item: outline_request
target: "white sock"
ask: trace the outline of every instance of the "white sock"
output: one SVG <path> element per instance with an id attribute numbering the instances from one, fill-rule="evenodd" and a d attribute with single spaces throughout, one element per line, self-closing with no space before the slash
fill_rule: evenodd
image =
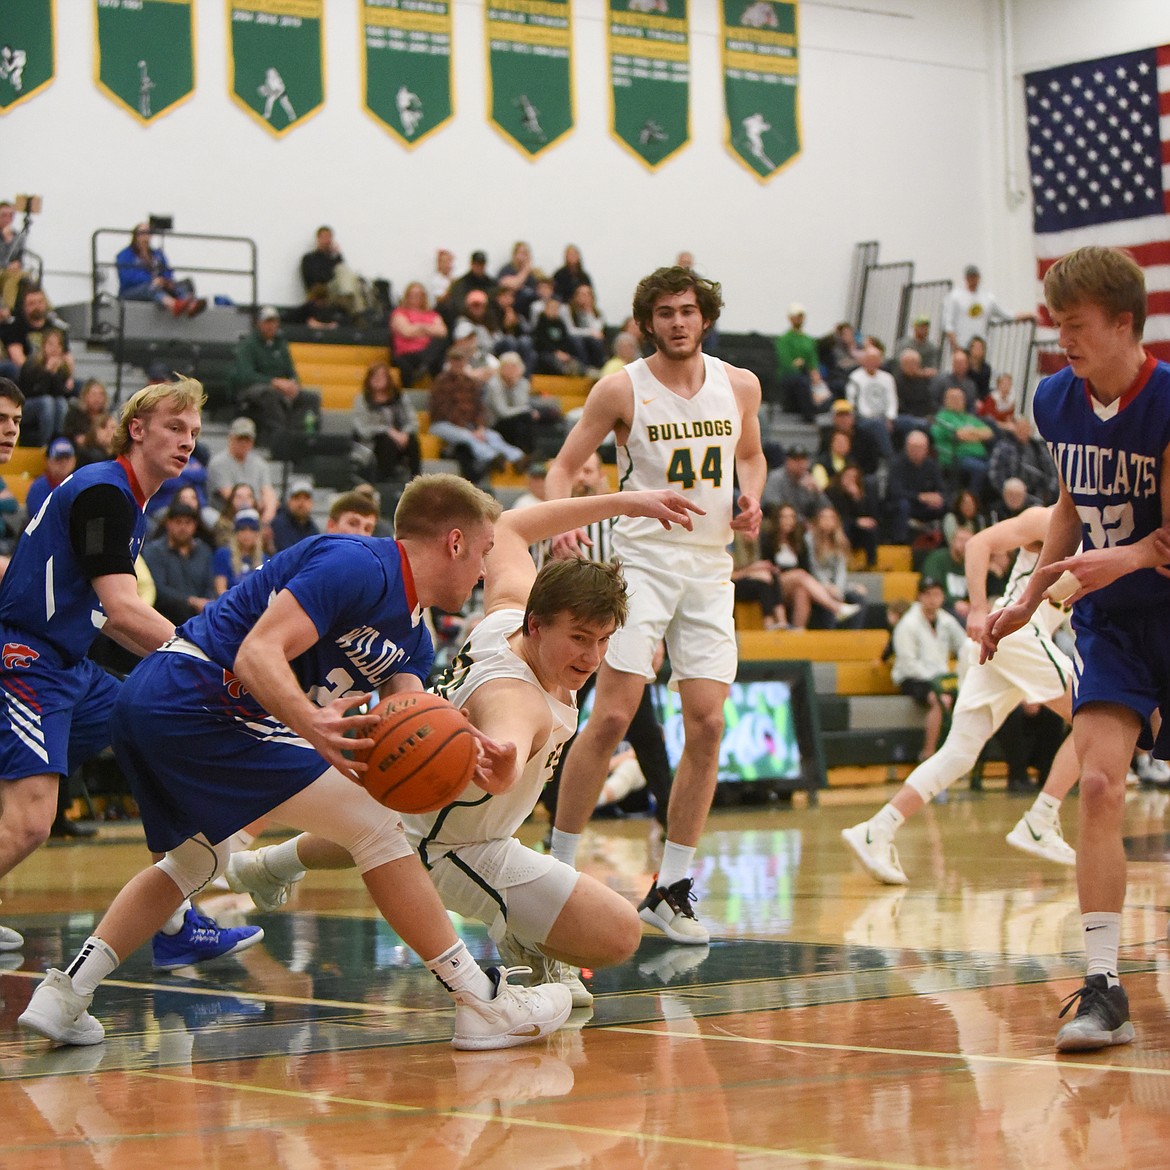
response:
<path id="1" fill-rule="evenodd" d="M 1036 798 L 1031 810 L 1037 818 L 1050 823 L 1056 823 L 1059 819 L 1059 811 L 1063 802 L 1041 791 Z"/>
<path id="2" fill-rule="evenodd" d="M 263 849 L 263 864 L 274 878 L 287 882 L 296 880 L 304 875 L 306 867 L 300 858 L 297 849 L 301 836 L 298 836 L 276 845 L 268 846 Z"/>
<path id="3" fill-rule="evenodd" d="M 449 992 L 468 991 L 478 999 L 489 1000 L 494 999 L 495 987 L 491 980 L 471 956 L 462 940 L 458 941 L 435 959 L 426 961 L 426 966 L 445 987 Z"/>
<path id="4" fill-rule="evenodd" d="M 161 929 L 161 933 L 172 936 L 178 934 L 183 928 L 186 912 L 193 908 L 189 899 L 185 899 L 168 920 Z"/>
<path id="5" fill-rule="evenodd" d="M 95 936 L 91 936 L 86 941 L 66 973 L 70 977 L 74 991 L 80 995 L 92 995 L 97 987 L 120 963 L 120 959 L 110 946 Z"/>
<path id="6" fill-rule="evenodd" d="M 885 837 L 892 838 L 898 829 L 905 823 L 906 817 L 891 804 L 887 802 L 871 819 L 869 823 L 875 832 Z"/>
<path id="7" fill-rule="evenodd" d="M 694 858 L 695 848 L 674 843 L 668 839 L 664 844 L 662 859 L 659 868 L 657 883 L 659 887 L 666 888 L 687 877 Z"/>
<path id="8" fill-rule="evenodd" d="M 565 864 L 576 867 L 576 856 L 581 838 L 581 834 L 566 833 L 554 827 L 551 834 L 551 856 Z"/>
<path id="9" fill-rule="evenodd" d="M 1110 912 L 1090 912 L 1082 914 L 1083 933 L 1087 965 L 1086 976 L 1106 975 L 1109 986 L 1118 985 L 1118 956 L 1120 941 L 1121 914 Z"/>

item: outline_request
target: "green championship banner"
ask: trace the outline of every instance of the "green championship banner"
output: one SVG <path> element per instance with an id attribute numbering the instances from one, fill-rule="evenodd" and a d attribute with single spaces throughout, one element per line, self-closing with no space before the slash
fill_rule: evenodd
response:
<path id="1" fill-rule="evenodd" d="M 689 143 L 689 45 L 686 0 L 608 0 L 607 40 L 611 89 L 611 134 L 652 171 Z"/>
<path id="2" fill-rule="evenodd" d="M 571 0 L 488 0 L 486 8 L 490 124 L 530 159 L 539 156 L 572 130 L 574 121 L 571 45 L 572 37 Z"/>
<path id="3" fill-rule="evenodd" d="M 226 0 L 229 31 L 229 89 L 233 100 L 274 136 L 280 137 L 318 112 L 324 101 L 323 28 L 324 0 Z"/>
<path id="4" fill-rule="evenodd" d="M 0 113 L 4 113 L 34 96 L 49 85 L 54 77 L 54 0 L 21 0 L 21 3 L 7 2 L 0 5 Z"/>
<path id="5" fill-rule="evenodd" d="M 768 180 L 801 151 L 797 106 L 798 90 L 798 0 L 721 0 L 721 40 L 727 125 L 726 142 L 733 155 L 763 182 Z"/>
<path id="6" fill-rule="evenodd" d="M 192 0 L 96 0 L 96 31 L 95 76 L 98 87 L 139 122 L 147 126 L 191 97 L 194 91 L 194 43 Z"/>
<path id="7" fill-rule="evenodd" d="M 448 122 L 453 116 L 451 69 L 452 21 L 450 0 L 359 0 L 365 44 L 362 55 L 364 107 L 369 114 L 405 146 L 411 149 Z"/>

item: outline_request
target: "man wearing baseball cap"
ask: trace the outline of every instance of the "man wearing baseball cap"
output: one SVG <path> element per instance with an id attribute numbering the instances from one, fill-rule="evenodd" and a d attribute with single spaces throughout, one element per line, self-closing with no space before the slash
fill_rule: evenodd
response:
<path id="1" fill-rule="evenodd" d="M 299 382 L 288 345 L 280 331 L 280 313 L 274 306 L 264 306 L 259 312 L 255 329 L 240 340 L 235 351 L 235 363 L 230 379 L 231 388 L 243 411 L 257 422 L 261 437 L 266 443 L 281 435 L 314 430 L 321 408 L 321 397 L 318 391 L 304 389 Z"/>
<path id="2" fill-rule="evenodd" d="M 277 552 L 289 548 L 307 538 L 318 534 L 320 529 L 312 517 L 313 499 L 313 489 L 311 481 L 305 478 L 296 478 L 290 483 L 285 505 L 278 509 L 272 522 L 273 543 Z"/>
<path id="3" fill-rule="evenodd" d="M 59 437 L 51 442 L 46 451 L 45 471 L 31 483 L 26 499 L 26 508 L 29 518 L 35 517 L 51 491 L 67 478 L 76 468 L 76 457 L 73 445 L 67 438 Z"/>
<path id="4" fill-rule="evenodd" d="M 226 449 L 216 453 L 208 462 L 207 483 L 207 494 L 217 507 L 222 507 L 229 499 L 236 484 L 246 483 L 252 488 L 263 523 L 270 523 L 276 511 L 278 501 L 273 485 L 271 470 L 268 460 L 255 449 L 257 430 L 254 421 L 244 415 L 233 420 L 229 429 Z"/>
<path id="5" fill-rule="evenodd" d="M 831 392 L 821 376 L 816 343 L 804 330 L 805 309 L 802 304 L 794 302 L 787 309 L 791 328 L 775 340 L 781 404 L 802 415 L 806 422 L 812 422 L 831 399 Z"/>

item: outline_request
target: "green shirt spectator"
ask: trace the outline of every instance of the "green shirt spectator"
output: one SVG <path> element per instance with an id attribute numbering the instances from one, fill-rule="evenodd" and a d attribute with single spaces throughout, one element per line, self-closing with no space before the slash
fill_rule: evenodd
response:
<path id="1" fill-rule="evenodd" d="M 946 391 L 943 401 L 943 407 L 937 414 L 931 428 L 931 433 L 939 463 L 945 470 L 968 458 L 987 460 L 986 443 L 993 438 L 993 431 L 979 418 L 966 410 L 964 393 L 961 388 L 953 387 Z"/>

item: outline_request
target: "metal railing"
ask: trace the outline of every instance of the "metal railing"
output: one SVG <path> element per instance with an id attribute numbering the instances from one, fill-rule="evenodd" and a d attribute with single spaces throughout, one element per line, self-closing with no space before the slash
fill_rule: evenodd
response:
<path id="1" fill-rule="evenodd" d="M 914 264 L 910 261 L 868 265 L 865 269 L 858 320 L 858 328 L 861 335 L 878 337 L 887 347 L 892 347 L 900 335 L 899 327 L 905 287 L 913 281 Z"/>
<path id="2" fill-rule="evenodd" d="M 862 305 L 865 287 L 867 270 L 878 263 L 879 241 L 864 241 L 855 245 L 849 285 L 848 300 L 845 319 L 856 328 L 860 327 Z"/>
<path id="3" fill-rule="evenodd" d="M 946 296 L 952 288 L 952 281 L 945 279 L 908 283 L 903 290 L 902 304 L 895 338 L 890 343 L 909 335 L 911 323 L 917 316 L 928 316 L 931 320 L 931 334 L 941 345 L 942 337 L 942 306 Z"/>
<path id="4" fill-rule="evenodd" d="M 179 241 L 180 249 L 175 256 L 167 256 L 168 263 L 177 276 L 213 275 L 227 278 L 233 289 L 244 289 L 244 302 L 255 307 L 258 300 L 257 245 L 252 238 L 214 234 L 167 231 L 152 233 L 163 245 Z M 124 228 L 98 228 L 91 237 L 92 304 L 96 315 L 99 296 L 110 277 L 117 281 L 117 255 L 130 241 L 130 233 Z M 238 262 L 218 264 L 206 262 L 222 254 L 229 260 L 238 255 L 242 258 Z M 194 252 L 195 261 L 188 261 L 183 253 Z M 190 241 L 196 244 L 195 249 L 188 249 L 185 244 Z M 228 293 L 222 293 L 233 301 L 239 300 Z"/>

